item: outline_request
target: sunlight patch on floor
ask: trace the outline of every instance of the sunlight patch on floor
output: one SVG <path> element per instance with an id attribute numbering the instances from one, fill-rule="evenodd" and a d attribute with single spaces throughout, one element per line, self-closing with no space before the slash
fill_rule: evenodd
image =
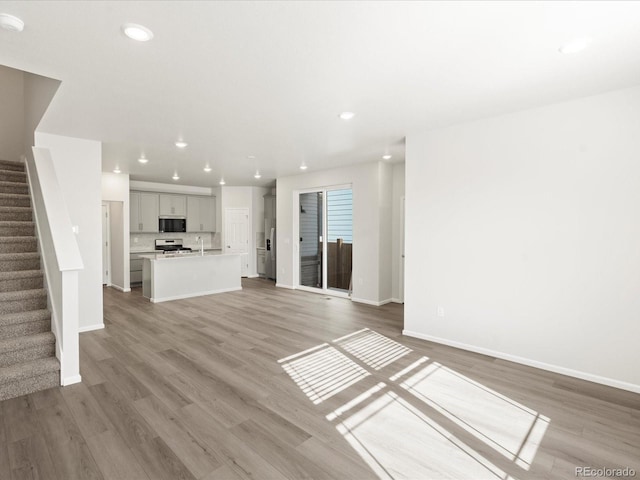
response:
<path id="1" fill-rule="evenodd" d="M 390 364 L 411 352 L 412 350 L 397 342 L 370 329 L 366 328 L 359 331 L 332 341 L 349 353 L 373 369 L 378 370 Z"/>
<path id="2" fill-rule="evenodd" d="M 408 478 L 493 479 L 503 479 L 510 478 L 507 474 L 467 446 L 420 411 L 391 391 L 388 391 L 337 425 L 337 429 L 379 478 Z"/>
<path id="3" fill-rule="evenodd" d="M 549 423 L 549 419 L 529 408 L 463 375 L 437 363 L 432 363 L 410 377 L 401 386 L 458 426 L 493 448 L 525 470 L 529 469 Z"/>
<path id="4" fill-rule="evenodd" d="M 380 382 L 363 392 L 361 388 L 344 404 L 325 415 L 379 478 L 431 478 L 515 480 L 512 471 L 503 471 L 508 465 L 523 473 L 530 468 L 550 421 L 547 417 L 423 355 L 405 367 L 410 358 L 394 371 L 389 372 L 388 381 Z M 317 405 L 412 352 L 410 348 L 372 330 L 365 328 L 335 340 L 330 344 L 324 343 L 279 360 L 283 368 L 313 403 Z M 490 459 L 494 451 L 506 458 L 496 465 Z"/>
<path id="5" fill-rule="evenodd" d="M 307 350 L 308 354 L 291 356 L 289 360 L 281 361 L 284 369 L 313 403 L 318 404 L 347 388 L 370 374 L 365 370 L 333 347 L 326 345 Z"/>

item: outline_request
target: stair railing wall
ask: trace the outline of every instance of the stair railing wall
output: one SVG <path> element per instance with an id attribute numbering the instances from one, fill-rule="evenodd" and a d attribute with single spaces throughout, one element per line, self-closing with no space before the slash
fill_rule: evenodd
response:
<path id="1" fill-rule="evenodd" d="M 68 211 L 57 177 L 49 149 L 33 147 L 33 156 L 27 154 L 25 161 L 38 239 L 38 244 L 44 269 L 52 318 L 52 330 L 56 338 L 56 355 L 61 365 L 61 385 L 67 385 L 80 382 L 79 359 L 79 305 L 78 272 L 84 268 Z"/>

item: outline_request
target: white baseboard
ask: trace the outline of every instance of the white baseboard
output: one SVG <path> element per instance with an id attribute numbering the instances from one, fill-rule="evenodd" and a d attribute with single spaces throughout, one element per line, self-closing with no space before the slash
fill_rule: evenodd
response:
<path id="1" fill-rule="evenodd" d="M 391 298 L 391 302 L 394 303 L 402 304 L 405 302 L 397 298 Z"/>
<path id="2" fill-rule="evenodd" d="M 66 386 L 78 383 L 81 383 L 82 379 L 80 374 L 74 376 L 68 377 L 61 379 L 61 382 L 62 386 Z"/>
<path id="3" fill-rule="evenodd" d="M 259 278 L 259 275 L 257 274 L 250 274 L 252 275 L 247 275 L 246 279 L 247 278 Z"/>
<path id="4" fill-rule="evenodd" d="M 104 323 L 100 323 L 102 324 L 96 324 L 88 326 L 80 327 L 78 328 L 79 333 L 83 333 L 97 330 L 104 329 L 105 328 Z"/>
<path id="5" fill-rule="evenodd" d="M 381 306 L 392 302 L 394 300 L 390 299 L 386 299 L 381 301 L 375 301 L 364 299 L 353 297 L 350 299 L 354 302 L 370 305 L 375 306 Z"/>
<path id="6" fill-rule="evenodd" d="M 131 292 L 131 290 L 130 288 L 126 288 L 126 289 L 115 284 L 111 284 L 110 287 L 125 293 Z"/>
<path id="7" fill-rule="evenodd" d="M 150 302 L 155 303 L 159 303 L 168 301 L 184 299 L 202 296 L 223 293 L 242 290 L 242 287 L 232 287 L 234 288 L 223 289 L 201 292 L 192 293 L 174 296 L 169 297 L 155 298 L 150 298 Z"/>
<path id="8" fill-rule="evenodd" d="M 429 341 L 485 355 L 544 370 L 600 384 L 629 391 L 636 393 L 640 393 L 640 385 L 638 385 L 567 368 L 505 353 L 471 345 L 428 335 L 417 332 L 404 329 L 401 333 L 404 335 Z"/>
<path id="9" fill-rule="evenodd" d="M 296 289 L 292 286 L 283 284 L 276 283 L 275 287 L 281 288 L 293 290 L 295 290 Z"/>

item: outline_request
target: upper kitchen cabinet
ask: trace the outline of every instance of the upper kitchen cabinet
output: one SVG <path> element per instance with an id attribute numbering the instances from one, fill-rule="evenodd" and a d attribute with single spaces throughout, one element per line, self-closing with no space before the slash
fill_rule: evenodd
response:
<path id="1" fill-rule="evenodd" d="M 158 232 L 159 200 L 159 195 L 154 193 L 136 192 L 130 192 L 130 232 L 150 232 L 154 233 Z"/>
<path id="2" fill-rule="evenodd" d="M 187 196 L 187 232 L 215 232 L 215 197 L 197 196 Z"/>
<path id="3" fill-rule="evenodd" d="M 160 216 L 186 216 L 186 195 L 161 194 L 159 195 L 160 203 Z"/>

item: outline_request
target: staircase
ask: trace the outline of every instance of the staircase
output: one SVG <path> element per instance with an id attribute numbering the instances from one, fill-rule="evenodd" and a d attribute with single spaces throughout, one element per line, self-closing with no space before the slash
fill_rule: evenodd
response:
<path id="1" fill-rule="evenodd" d="M 47 293 L 43 286 L 43 274 L 41 270 L 29 193 L 24 164 L 0 160 L 0 401 L 60 385 L 60 365 L 55 355 L 55 338 L 51 330 L 51 317 L 47 307 Z"/>

